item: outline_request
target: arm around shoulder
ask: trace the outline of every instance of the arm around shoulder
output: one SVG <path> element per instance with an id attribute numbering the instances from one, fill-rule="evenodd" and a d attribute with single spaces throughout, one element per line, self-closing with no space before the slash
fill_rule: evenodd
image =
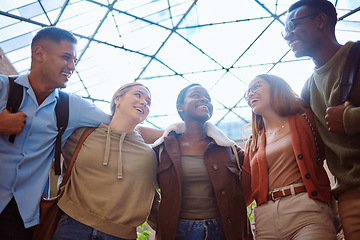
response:
<path id="1" fill-rule="evenodd" d="M 110 115 L 104 112 L 92 103 L 86 100 L 75 94 L 69 94 L 69 102 L 70 106 L 69 113 L 69 121 L 71 118 L 76 125 L 75 128 L 87 126 L 92 127 L 97 127 L 102 123 L 109 124 L 111 119 Z"/>
<path id="2" fill-rule="evenodd" d="M 139 126 L 136 126 L 136 129 L 140 134 L 143 138 L 145 142 L 145 143 L 149 144 L 153 144 L 156 140 L 162 136 L 164 132 L 164 130 L 152 128 L 141 126 L 137 125 Z"/>

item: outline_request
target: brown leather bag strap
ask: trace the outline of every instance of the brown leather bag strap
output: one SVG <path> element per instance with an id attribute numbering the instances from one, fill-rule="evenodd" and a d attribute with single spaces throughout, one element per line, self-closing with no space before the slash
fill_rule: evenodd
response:
<path id="1" fill-rule="evenodd" d="M 96 128 L 97 127 L 87 127 L 81 136 L 79 140 L 75 150 L 72 157 L 68 168 L 66 172 L 60 185 L 59 190 L 60 192 L 60 188 L 66 184 L 71 174 L 71 171 L 79 153 L 81 149 L 83 143 L 86 139 Z"/>

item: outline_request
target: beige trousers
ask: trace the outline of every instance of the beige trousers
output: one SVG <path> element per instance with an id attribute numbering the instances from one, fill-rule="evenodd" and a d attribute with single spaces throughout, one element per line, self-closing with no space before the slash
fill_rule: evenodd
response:
<path id="1" fill-rule="evenodd" d="M 307 192 L 292 196 L 288 196 L 280 199 L 274 202 L 270 201 L 255 208 L 255 234 L 256 240 L 267 239 L 292 240 L 336 240 L 336 234 L 332 219 L 332 212 L 329 204 L 317 200 L 309 199 Z"/>
<path id="2" fill-rule="evenodd" d="M 360 240 L 360 187 L 345 192 L 340 195 L 338 201 L 338 209 L 345 237 L 346 240 Z"/>

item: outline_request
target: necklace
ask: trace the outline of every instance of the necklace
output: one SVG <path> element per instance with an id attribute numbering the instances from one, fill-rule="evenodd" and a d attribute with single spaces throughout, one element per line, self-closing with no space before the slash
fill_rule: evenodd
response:
<path id="1" fill-rule="evenodd" d="M 283 125 L 275 131 L 273 132 L 269 132 L 265 130 L 265 132 L 269 133 L 270 134 L 275 135 L 284 128 L 287 121 L 285 120 L 284 119 Z"/>

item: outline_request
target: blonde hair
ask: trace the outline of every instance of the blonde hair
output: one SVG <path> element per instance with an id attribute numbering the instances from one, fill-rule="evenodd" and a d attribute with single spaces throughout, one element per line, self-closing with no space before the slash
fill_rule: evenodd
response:
<path id="1" fill-rule="evenodd" d="M 289 115 L 293 115 L 298 114 L 304 112 L 303 101 L 291 88 L 287 82 L 281 78 L 277 76 L 269 74 L 262 74 L 255 77 L 260 78 L 266 81 L 270 86 L 270 102 L 273 109 L 279 116 L 285 117 Z M 253 112 L 252 115 L 252 128 L 251 133 L 252 141 L 251 145 L 254 151 L 258 148 L 260 133 L 264 126 L 262 115 L 258 115 Z"/>
<path id="2" fill-rule="evenodd" d="M 111 100 L 110 104 L 111 116 L 114 116 L 116 107 L 115 100 L 120 97 L 126 94 L 131 87 L 138 86 L 142 86 L 146 88 L 149 92 L 150 93 L 149 89 L 141 83 L 136 82 L 133 82 L 125 84 L 118 89 L 114 94 Z"/>

